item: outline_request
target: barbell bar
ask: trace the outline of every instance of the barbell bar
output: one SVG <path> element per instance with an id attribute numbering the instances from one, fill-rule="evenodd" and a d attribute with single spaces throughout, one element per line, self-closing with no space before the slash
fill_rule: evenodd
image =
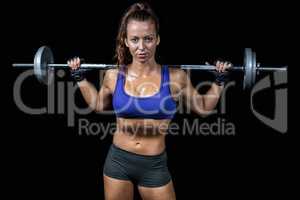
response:
<path id="1" fill-rule="evenodd" d="M 38 80 L 43 83 L 48 83 L 54 77 L 53 69 L 58 68 L 69 68 L 68 64 L 55 64 L 53 54 L 51 49 L 47 46 L 43 46 L 39 48 L 34 57 L 34 63 L 13 63 L 11 66 L 21 68 L 34 68 L 34 73 Z M 260 71 L 280 71 L 284 72 L 287 71 L 287 66 L 279 67 L 262 67 L 257 65 L 256 57 L 256 53 L 250 48 L 245 48 L 244 55 L 244 66 L 235 66 L 231 68 L 231 70 L 238 71 L 244 71 L 243 89 L 249 89 L 255 84 L 257 72 Z M 187 70 L 215 70 L 215 66 L 211 65 L 169 65 L 170 66 L 178 67 L 178 66 L 182 69 Z M 118 67 L 118 65 L 112 64 L 92 64 L 84 63 L 79 67 L 87 69 L 94 69 L 105 70 Z"/>

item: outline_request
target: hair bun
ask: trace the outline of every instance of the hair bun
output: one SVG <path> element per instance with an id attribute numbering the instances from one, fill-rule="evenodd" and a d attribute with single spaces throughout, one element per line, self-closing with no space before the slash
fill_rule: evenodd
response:
<path id="1" fill-rule="evenodd" d="M 148 3 L 144 1 L 145 2 L 142 2 L 136 3 L 136 6 L 138 10 L 149 10 L 150 7 Z"/>

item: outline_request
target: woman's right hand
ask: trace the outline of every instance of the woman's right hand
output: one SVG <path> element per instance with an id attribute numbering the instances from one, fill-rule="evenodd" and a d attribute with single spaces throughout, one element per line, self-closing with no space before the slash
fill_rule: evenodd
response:
<path id="1" fill-rule="evenodd" d="M 68 64 L 70 68 L 71 77 L 76 81 L 79 82 L 85 79 L 86 77 L 86 69 L 80 68 L 81 62 L 84 62 L 84 60 L 79 58 L 80 57 L 75 57 L 67 61 Z"/>
<path id="2" fill-rule="evenodd" d="M 79 57 L 75 57 L 73 58 L 68 60 L 67 63 L 72 70 L 76 70 L 80 67 L 81 61 Z"/>

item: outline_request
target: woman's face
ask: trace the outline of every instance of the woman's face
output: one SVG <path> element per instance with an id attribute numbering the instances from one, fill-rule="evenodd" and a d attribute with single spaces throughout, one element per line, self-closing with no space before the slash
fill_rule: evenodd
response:
<path id="1" fill-rule="evenodd" d="M 157 44 L 158 45 L 160 41 L 160 40 L 156 33 L 155 23 L 151 20 L 144 21 L 130 20 L 127 25 L 127 38 L 125 39 L 125 43 L 129 50 L 132 56 L 134 61 L 137 61 L 141 63 L 145 63 L 154 59 Z"/>

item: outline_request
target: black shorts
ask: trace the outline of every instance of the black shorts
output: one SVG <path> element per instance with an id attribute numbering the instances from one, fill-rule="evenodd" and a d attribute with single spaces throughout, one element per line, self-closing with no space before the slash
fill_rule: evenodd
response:
<path id="1" fill-rule="evenodd" d="M 127 180 L 132 182 L 140 186 L 149 187 L 159 187 L 168 184 L 171 180 L 171 176 L 168 169 L 167 164 L 167 155 L 166 151 L 158 155 L 151 156 L 143 155 L 136 154 L 122 149 L 113 144 L 112 144 L 106 158 L 103 172 L 106 176 L 121 180 Z"/>

